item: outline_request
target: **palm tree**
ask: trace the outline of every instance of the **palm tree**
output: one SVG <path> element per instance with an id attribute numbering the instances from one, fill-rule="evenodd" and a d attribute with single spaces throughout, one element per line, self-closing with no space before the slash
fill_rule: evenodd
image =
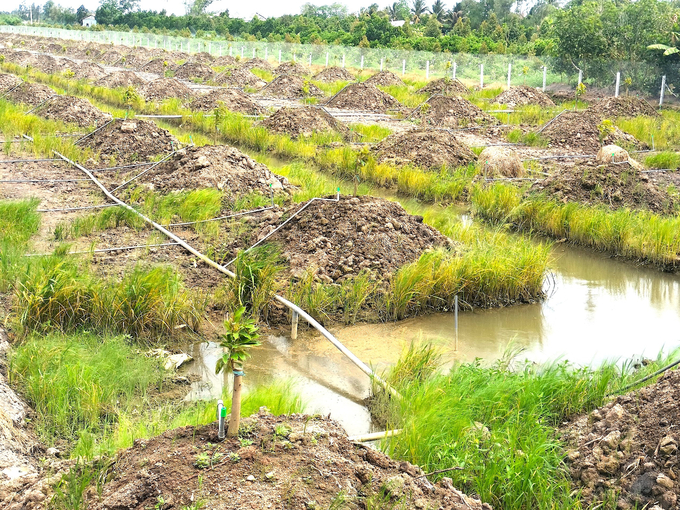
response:
<path id="1" fill-rule="evenodd" d="M 394 21 L 398 19 L 399 2 L 394 2 L 391 6 L 387 6 L 386 11 L 388 15 L 390 20 Z"/>
<path id="2" fill-rule="evenodd" d="M 431 13 L 436 17 L 439 22 L 442 22 L 443 19 L 445 14 L 445 6 L 442 0 L 436 0 L 434 4 L 431 7 Z"/>
<path id="3" fill-rule="evenodd" d="M 462 13 L 459 11 L 455 11 L 452 9 L 445 13 L 440 21 L 441 21 L 446 32 L 452 30 L 458 20 L 461 16 Z"/>
<path id="4" fill-rule="evenodd" d="M 411 11 L 414 15 L 416 23 L 418 22 L 421 15 L 425 14 L 429 11 L 423 0 L 414 0 L 412 6 Z"/>

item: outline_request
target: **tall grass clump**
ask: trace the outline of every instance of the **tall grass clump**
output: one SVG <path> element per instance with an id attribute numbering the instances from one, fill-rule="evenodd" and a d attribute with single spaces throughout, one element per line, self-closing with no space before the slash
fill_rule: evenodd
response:
<path id="1" fill-rule="evenodd" d="M 680 165 L 680 154 L 672 151 L 664 151 L 645 157 L 645 165 L 651 168 L 660 169 L 677 169 Z"/>
<path id="2" fill-rule="evenodd" d="M 22 258 L 26 250 L 28 241 L 38 230 L 41 219 L 37 210 L 38 200 L 26 200 L 24 201 L 0 201 L 0 291 L 6 292 L 10 287 L 23 267 Z"/>
<path id="3" fill-rule="evenodd" d="M 36 428 L 42 439 L 51 445 L 58 438 L 76 441 L 80 432 L 99 433 L 117 422 L 116 411 L 126 407 L 161 383 L 165 373 L 160 362 L 142 355 L 123 337 L 99 337 L 87 332 L 70 336 L 51 334 L 45 336 L 33 334 L 13 349 L 9 361 L 9 372 L 10 380 L 30 403 L 37 416 Z"/>
<path id="4" fill-rule="evenodd" d="M 390 455 L 423 466 L 426 472 L 458 466 L 461 470 L 448 472 L 444 475 L 452 478 L 455 486 L 468 493 L 477 493 L 483 501 L 497 508 L 511 509 L 546 508 L 574 508 L 564 452 L 556 436 L 556 427 L 566 418 L 574 414 L 588 411 L 602 404 L 610 384 L 616 377 L 616 369 L 606 367 L 596 371 L 586 369 L 576 370 L 564 363 L 535 366 L 529 363 L 513 366 L 507 358 L 485 368 L 478 362 L 456 365 L 447 375 L 439 375 L 429 366 L 433 355 L 411 349 L 388 378 L 405 398 L 390 402 L 391 412 L 385 416 L 394 421 L 387 426 L 404 429 L 402 433 L 387 444 Z"/>

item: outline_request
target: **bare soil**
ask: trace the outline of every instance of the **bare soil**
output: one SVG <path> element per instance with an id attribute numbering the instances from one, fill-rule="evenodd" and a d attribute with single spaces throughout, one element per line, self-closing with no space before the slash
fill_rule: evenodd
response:
<path id="1" fill-rule="evenodd" d="M 172 71 L 176 70 L 178 66 L 173 62 L 159 58 L 149 61 L 140 68 L 140 71 L 150 73 L 157 74 L 161 76 L 164 76 L 166 70 Z"/>
<path id="2" fill-rule="evenodd" d="M 548 146 L 595 153 L 604 145 L 614 144 L 627 148 L 631 147 L 640 149 L 647 148 L 646 144 L 638 141 L 631 135 L 625 133 L 614 126 L 602 141 L 600 130 L 601 119 L 587 111 L 583 112 L 566 111 L 556 118 L 540 133 L 551 142 Z"/>
<path id="3" fill-rule="evenodd" d="M 261 125 L 276 133 L 285 134 L 290 135 L 292 139 L 301 136 L 310 136 L 316 132 L 336 132 L 342 135 L 348 141 L 351 137 L 351 133 L 348 127 L 338 121 L 321 108 L 312 106 L 298 108 L 282 108 L 266 119 L 261 122 Z"/>
<path id="4" fill-rule="evenodd" d="M 401 103 L 392 96 L 378 89 L 375 85 L 362 83 L 353 83 L 344 88 L 326 104 L 327 106 L 340 109 L 369 111 L 381 113 L 385 113 L 389 110 L 398 109 L 402 107 Z"/>
<path id="5" fill-rule="evenodd" d="M 9 100 L 15 103 L 22 103 L 32 106 L 36 106 L 50 98 L 58 95 L 51 88 L 45 85 L 34 83 L 25 82 L 17 88 L 5 96 Z"/>
<path id="6" fill-rule="evenodd" d="M 103 112 L 94 106 L 86 99 L 73 96 L 60 95 L 55 97 L 36 110 L 36 114 L 47 118 L 75 124 L 83 127 L 102 125 L 113 117 L 108 113 Z"/>
<path id="7" fill-rule="evenodd" d="M 400 204 L 379 198 L 366 196 L 360 197 L 341 196 L 339 201 L 318 201 L 313 203 L 300 215 L 269 239 L 281 246 L 283 256 L 289 260 L 292 277 L 300 277 L 311 267 L 320 280 L 331 283 L 355 276 L 364 270 L 371 272 L 376 278 L 380 279 L 407 263 L 417 260 L 425 250 L 435 247 L 449 245 L 449 240 L 436 230 L 422 222 L 422 217 L 409 215 Z M 258 240 L 272 232 L 281 222 L 276 216 L 269 222 L 260 223 L 260 229 L 256 236 Z M 298 205 L 286 215 L 291 215 L 303 205 Z"/>
<path id="8" fill-rule="evenodd" d="M 186 427 L 172 430 L 149 440 L 137 440 L 133 447 L 121 453 L 112 469 L 112 480 L 104 486 L 101 499 L 97 498 L 95 490 L 88 494 L 88 508 L 95 510 L 125 510 L 153 508 L 162 497 L 164 509 L 188 508 L 200 499 L 211 509 L 262 508 L 335 508 L 342 492 L 343 508 L 353 509 L 367 508 L 371 501 L 391 501 L 403 508 L 435 508 L 445 510 L 491 510 L 490 506 L 465 495 L 453 487 L 449 478 L 435 484 L 430 483 L 419 468 L 408 463 L 399 463 L 370 448 L 351 443 L 340 426 L 328 418 L 294 415 L 275 417 L 263 411 L 242 421 L 243 438 L 253 443 L 242 447 L 238 437 L 219 442 L 215 424 L 203 427 Z M 208 459 L 208 466 L 201 468 L 197 465 L 199 457 Z"/>
<path id="9" fill-rule="evenodd" d="M 213 63 L 213 66 L 218 67 L 223 67 L 238 66 L 238 61 L 234 57 L 228 55 L 222 56 L 216 58 Z"/>
<path id="10" fill-rule="evenodd" d="M 544 107 L 550 107 L 555 106 L 555 104 L 550 97 L 538 89 L 527 86 L 515 86 L 503 92 L 494 98 L 493 102 L 511 107 L 530 105 L 538 105 Z"/>
<path id="11" fill-rule="evenodd" d="M 138 51 L 129 53 L 123 56 L 118 64 L 130 69 L 138 69 L 142 66 L 149 60 L 147 54 Z"/>
<path id="12" fill-rule="evenodd" d="M 237 149 L 226 145 L 213 146 L 208 145 L 200 147 L 188 147 L 177 152 L 172 158 L 158 166 L 143 180 L 156 189 L 167 191 L 186 189 L 215 188 L 222 190 L 232 195 L 241 195 L 255 192 L 269 196 L 271 190 L 277 194 L 288 194 L 295 189 L 286 179 L 273 173 L 264 165 L 257 162 Z"/>
<path id="13" fill-rule="evenodd" d="M 602 500 L 607 495 L 613 495 L 618 509 L 625 510 L 633 508 L 676 509 L 680 490 L 678 479 L 678 445 L 680 441 L 677 424 L 680 419 L 680 372 L 673 370 L 661 376 L 656 383 L 632 393 L 617 398 L 603 407 L 577 419 L 566 427 L 563 437 L 573 449 L 567 456 L 573 484 L 580 490 L 584 506 L 588 506 Z"/>
<path id="14" fill-rule="evenodd" d="M 445 95 L 452 95 L 465 94 L 469 93 L 469 89 L 458 79 L 445 78 L 441 78 L 432 81 L 425 86 L 418 90 L 418 93 L 426 93 L 432 95 L 438 94 Z"/>
<path id="15" fill-rule="evenodd" d="M 98 60 L 108 65 L 112 65 L 118 62 L 122 57 L 120 53 L 114 50 L 109 50 L 101 54 Z"/>
<path id="16" fill-rule="evenodd" d="M 140 88 L 140 93 L 146 101 L 159 102 L 169 98 L 179 98 L 186 99 L 193 98 L 194 94 L 186 85 L 173 78 L 161 78 L 146 84 Z"/>
<path id="17" fill-rule="evenodd" d="M 5 92 L 20 85 L 23 81 L 22 79 L 12 74 L 0 73 L 0 92 Z"/>
<path id="18" fill-rule="evenodd" d="M 266 82 L 258 77 L 249 70 L 241 68 L 236 68 L 234 69 L 229 69 L 221 73 L 214 78 L 213 81 L 218 84 L 222 84 L 240 88 L 249 87 L 260 89 L 266 85 Z"/>
<path id="19" fill-rule="evenodd" d="M 262 90 L 262 94 L 270 96 L 289 98 L 323 97 L 324 93 L 314 84 L 296 75 L 279 75 Z"/>
<path id="20" fill-rule="evenodd" d="M 390 86 L 394 85 L 399 86 L 403 86 L 405 85 L 401 78 L 392 72 L 386 70 L 378 73 L 374 75 L 367 79 L 365 83 L 369 83 L 378 86 Z"/>
<path id="21" fill-rule="evenodd" d="M 96 80 L 101 78 L 107 75 L 107 73 L 102 67 L 95 63 L 86 61 L 78 65 L 76 69 L 71 69 L 75 74 L 75 78 L 78 79 Z"/>
<path id="22" fill-rule="evenodd" d="M 240 113 L 247 115 L 261 115 L 266 113 L 266 109 L 258 105 L 250 99 L 249 95 L 238 89 L 230 88 L 220 88 L 199 96 L 194 101 L 190 103 L 189 108 L 194 111 L 201 111 L 208 112 L 220 107 L 224 107 L 230 111 Z"/>
<path id="23" fill-rule="evenodd" d="M 131 71 L 115 71 L 99 79 L 95 83 L 95 85 L 111 88 L 115 88 L 133 86 L 140 86 L 146 83 L 144 80 Z"/>
<path id="24" fill-rule="evenodd" d="M 275 71 L 274 70 L 274 66 L 267 61 L 261 58 L 257 57 L 246 61 L 240 66 L 241 68 L 251 70 L 255 68 L 260 69 L 271 72 Z M 234 63 L 236 62 L 234 58 Z"/>
<path id="25" fill-rule="evenodd" d="M 604 205 L 612 209 L 626 208 L 650 210 L 659 213 L 675 213 L 679 205 L 676 199 L 669 195 L 664 187 L 656 185 L 647 174 L 642 173 L 626 162 L 619 164 L 598 165 L 593 162 L 587 162 L 553 175 L 533 185 L 528 193 L 533 194 L 542 192 L 557 200 L 592 205 Z"/>
<path id="26" fill-rule="evenodd" d="M 498 120 L 491 116 L 469 101 L 457 96 L 434 96 L 427 100 L 425 104 L 420 106 L 416 112 L 412 115 L 412 119 L 420 119 L 421 124 L 442 127 L 462 127 L 480 125 L 493 125 L 498 124 Z"/>
<path id="27" fill-rule="evenodd" d="M 343 68 L 335 66 L 326 68 L 312 77 L 314 78 L 312 79 L 323 82 L 330 83 L 338 81 L 354 81 L 355 77 L 350 72 Z"/>
<path id="28" fill-rule="evenodd" d="M 444 130 L 430 129 L 409 132 L 402 134 L 389 136 L 372 148 L 379 162 L 388 162 L 398 165 L 406 165 L 410 164 L 428 169 L 438 169 L 445 166 L 453 169 L 468 164 L 476 159 L 475 154 L 465 145 L 458 141 L 454 135 Z"/>
<path id="29" fill-rule="evenodd" d="M 277 66 L 274 70 L 274 74 L 279 75 L 284 75 L 307 76 L 311 76 L 312 72 L 309 68 L 297 62 L 284 62 Z"/>
<path id="30" fill-rule="evenodd" d="M 655 117 L 659 115 L 658 111 L 645 100 L 634 96 L 621 96 L 617 97 L 609 97 L 590 106 L 586 111 L 595 116 L 603 118 L 614 119 L 621 117 L 651 116 Z"/>
<path id="31" fill-rule="evenodd" d="M 179 141 L 166 130 L 159 127 L 154 123 L 143 119 L 128 120 L 116 119 L 103 129 L 84 139 L 81 143 L 99 153 L 103 164 L 108 165 L 110 159 L 114 157 L 117 165 L 150 161 L 160 154 L 168 153 L 179 148 Z"/>
<path id="32" fill-rule="evenodd" d="M 193 78 L 199 78 L 203 80 L 210 80 L 215 74 L 212 68 L 205 64 L 194 62 L 188 62 L 178 67 L 175 72 L 174 77 L 189 80 Z"/>
<path id="33" fill-rule="evenodd" d="M 188 61 L 194 63 L 207 64 L 211 64 L 216 58 L 207 52 L 200 52 L 198 53 L 189 55 Z"/>

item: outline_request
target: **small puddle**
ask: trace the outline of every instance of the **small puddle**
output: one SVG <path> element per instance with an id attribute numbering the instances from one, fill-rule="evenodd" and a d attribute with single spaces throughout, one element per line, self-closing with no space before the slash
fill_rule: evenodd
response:
<path id="1" fill-rule="evenodd" d="M 642 356 L 653 358 L 662 350 L 668 351 L 680 345 L 680 276 L 610 258 L 603 254 L 564 245 L 554 247 L 554 282 L 549 286 L 550 296 L 542 303 L 460 313 L 457 351 L 453 313 L 441 313 L 406 320 L 396 323 L 370 324 L 333 328 L 332 332 L 356 355 L 379 371 L 394 363 L 408 344 L 430 342 L 441 347 L 449 364 L 456 360 L 469 361 L 480 358 L 490 362 L 502 356 L 510 342 L 525 349 L 521 356 L 537 362 L 566 359 L 578 365 L 597 365 L 606 360 L 620 360 Z M 341 423 L 350 435 L 374 431 L 370 416 L 361 401 L 369 395 L 370 383 L 367 377 L 324 338 L 312 331 L 302 330 L 298 340 L 293 342 L 286 336 L 268 336 L 246 364 L 245 387 L 269 383 L 278 379 L 293 379 L 308 405 L 308 412 L 327 414 Z M 188 371 L 200 375 L 201 381 L 193 384 L 189 399 L 214 398 L 219 396 L 225 384 L 231 384 L 230 375 L 216 376 L 213 369 L 221 350 L 215 343 L 194 344 L 189 353 L 197 360 L 189 365 Z"/>

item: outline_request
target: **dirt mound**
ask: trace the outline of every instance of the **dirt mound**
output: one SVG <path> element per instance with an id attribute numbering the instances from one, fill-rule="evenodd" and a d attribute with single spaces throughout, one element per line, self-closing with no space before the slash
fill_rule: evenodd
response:
<path id="1" fill-rule="evenodd" d="M 74 123 L 82 127 L 92 126 L 97 125 L 101 126 L 113 117 L 109 114 L 103 112 L 91 104 L 88 100 L 73 96 L 64 96 L 55 97 L 36 110 L 36 114 L 46 118 L 70 123 Z"/>
<path id="2" fill-rule="evenodd" d="M 631 135 L 625 133 L 615 126 L 602 124 L 601 119 L 587 112 L 581 112 L 565 111 L 557 117 L 540 133 L 550 141 L 550 147 L 558 147 L 566 149 L 593 152 L 597 152 L 602 145 L 615 144 L 638 148 L 646 148 L 646 145 L 638 141 Z"/>
<path id="3" fill-rule="evenodd" d="M 197 97 L 188 107 L 194 111 L 202 111 L 207 112 L 219 107 L 223 107 L 232 112 L 241 113 L 247 115 L 261 115 L 266 113 L 266 109 L 253 102 L 247 94 L 238 89 L 215 89 L 206 94 Z"/>
<path id="4" fill-rule="evenodd" d="M 240 68 L 251 70 L 256 68 L 272 72 L 274 71 L 274 66 L 267 61 L 261 58 L 257 57 L 244 62 L 240 67 Z"/>
<path id="5" fill-rule="evenodd" d="M 140 71 L 150 73 L 157 74 L 161 76 L 165 76 L 165 71 L 174 71 L 177 69 L 177 65 L 170 61 L 161 58 L 157 58 L 150 61 L 143 65 L 140 69 Z"/>
<path id="6" fill-rule="evenodd" d="M 655 108 L 643 99 L 630 96 L 621 96 L 617 97 L 610 97 L 596 103 L 589 107 L 586 111 L 598 117 L 612 119 L 620 117 L 655 116 L 659 115 Z"/>
<path id="7" fill-rule="evenodd" d="M 100 159 L 105 160 L 115 158 L 117 164 L 151 161 L 157 155 L 171 152 L 179 147 L 179 142 L 166 130 L 158 127 L 155 123 L 141 119 L 129 120 L 116 119 L 103 129 L 83 140 L 82 144 L 87 146 L 100 153 Z"/>
<path id="8" fill-rule="evenodd" d="M 285 178 L 272 173 L 266 166 L 257 162 L 235 148 L 228 146 L 203 146 L 201 147 L 189 147 L 178 152 L 169 160 L 158 166 L 148 180 L 157 189 L 167 191 L 185 189 L 216 188 L 235 195 L 258 192 L 269 195 L 270 189 L 277 193 L 287 193 L 294 188 Z"/>
<path id="9" fill-rule="evenodd" d="M 311 76 L 312 72 L 309 68 L 297 62 L 284 62 L 274 69 L 274 74 L 279 75 Z"/>
<path id="10" fill-rule="evenodd" d="M 120 61 L 122 57 L 120 53 L 114 50 L 108 50 L 101 54 L 98 60 L 108 65 L 112 65 Z"/>
<path id="11" fill-rule="evenodd" d="M 518 155 L 511 149 L 507 147 L 487 147 L 479 154 L 479 161 L 482 166 L 482 175 L 485 177 L 505 177 L 514 178 L 523 176 L 525 172 L 523 164 Z"/>
<path id="12" fill-rule="evenodd" d="M 375 197 L 343 197 L 339 201 L 315 202 L 270 239 L 282 245 L 282 253 L 289 259 L 292 275 L 297 278 L 310 268 L 314 268 L 319 278 L 328 283 L 359 274 L 363 270 L 368 270 L 380 278 L 404 265 L 418 259 L 423 252 L 429 248 L 449 245 L 448 239 L 434 229 L 422 223 L 422 217 L 411 216 L 398 203 Z M 261 227 L 256 239 L 262 238 L 273 231 L 281 222 L 277 218 Z"/>
<path id="13" fill-rule="evenodd" d="M 6 51 L 4 54 L 7 61 L 15 64 L 21 66 L 26 66 L 30 62 L 31 62 L 33 57 L 32 54 L 26 51 Z"/>
<path id="14" fill-rule="evenodd" d="M 336 94 L 326 105 L 333 108 L 352 110 L 360 110 L 384 113 L 391 109 L 399 109 L 402 105 L 392 96 L 378 89 L 375 85 L 363 83 L 355 83 L 349 85 Z"/>
<path id="15" fill-rule="evenodd" d="M 451 95 L 466 94 L 470 92 L 468 88 L 458 79 L 443 78 L 432 81 L 417 91 L 419 93 L 433 95 L 437 94 L 446 95 Z"/>
<path id="16" fill-rule="evenodd" d="M 390 162 L 397 165 L 413 164 L 422 168 L 437 169 L 445 165 L 450 168 L 455 168 L 466 165 L 476 159 L 475 155 L 469 148 L 458 141 L 455 136 L 443 130 L 430 129 L 419 131 L 413 131 L 398 135 L 390 135 L 373 148 L 379 162 Z"/>
<path id="17" fill-rule="evenodd" d="M 335 66 L 325 69 L 313 76 L 313 79 L 319 81 L 329 83 L 339 81 L 354 81 L 355 77 L 348 71 L 346 69 Z"/>
<path id="18" fill-rule="evenodd" d="M 5 98 L 14 103 L 22 103 L 33 106 L 36 106 L 50 98 L 57 95 L 51 88 L 45 85 L 25 82 L 17 88 L 7 94 Z"/>
<path id="19" fill-rule="evenodd" d="M 81 79 L 96 80 L 101 78 L 107 75 L 107 73 L 102 67 L 95 63 L 86 61 L 80 64 L 76 69 L 71 69 L 74 71 L 76 79 Z"/>
<path id="20" fill-rule="evenodd" d="M 104 87 L 113 88 L 144 85 L 146 82 L 133 72 L 129 71 L 116 71 L 105 76 L 95 81 L 95 85 Z"/>
<path id="21" fill-rule="evenodd" d="M 600 165 L 592 161 L 560 172 L 534 184 L 530 190 L 530 194 L 545 192 L 552 198 L 566 202 L 574 202 L 591 205 L 602 204 L 614 210 L 623 207 L 649 210 L 660 213 L 670 213 L 675 211 L 680 203 L 670 195 L 664 186 L 658 186 L 652 182 L 647 174 L 642 173 L 629 163 L 619 163 Z"/>
<path id="22" fill-rule="evenodd" d="M 338 121 L 321 108 L 310 106 L 299 108 L 281 108 L 268 118 L 261 122 L 261 125 L 274 132 L 290 135 L 292 139 L 301 136 L 310 136 L 316 132 L 336 132 L 342 135 L 346 139 L 351 138 L 351 132 L 345 125 Z"/>
<path id="23" fill-rule="evenodd" d="M 0 73 L 0 92 L 4 93 L 20 85 L 23 81 L 22 79 L 14 75 L 10 74 Z"/>
<path id="24" fill-rule="evenodd" d="M 57 74 L 68 69 L 74 70 L 78 67 L 76 63 L 67 59 L 57 59 L 48 55 L 38 54 L 40 55 L 34 55 L 33 61 L 29 63 L 31 66 L 40 71 L 47 74 Z"/>
<path id="25" fill-rule="evenodd" d="M 51 53 L 59 54 L 64 53 L 65 47 L 66 46 L 55 43 L 51 43 L 46 46 L 45 49 L 46 52 Z"/>
<path id="26" fill-rule="evenodd" d="M 148 57 L 144 54 L 135 52 L 136 53 L 129 53 L 123 56 L 118 64 L 126 68 L 133 69 L 138 69 L 142 66 L 148 61 Z"/>
<path id="27" fill-rule="evenodd" d="M 608 404 L 577 420 L 567 428 L 564 437 L 574 449 L 567 455 L 573 484 L 582 490 L 582 499 L 585 507 L 607 498 L 612 493 L 618 497 L 617 508 L 627 510 L 633 508 L 676 509 L 680 493 L 680 485 L 677 481 L 679 432 L 676 425 L 680 419 L 680 374 L 677 370 L 666 373 L 654 384 L 628 395 L 620 396 Z"/>
<path id="28" fill-rule="evenodd" d="M 261 91 L 264 95 L 288 98 L 323 97 L 324 93 L 314 84 L 298 76 L 292 75 L 279 75 Z"/>
<path id="29" fill-rule="evenodd" d="M 188 62 L 194 63 L 207 64 L 211 64 L 216 58 L 206 52 L 200 52 L 195 54 L 190 55 Z"/>
<path id="30" fill-rule="evenodd" d="M 193 92 L 185 85 L 173 78 L 161 78 L 145 84 L 140 90 L 140 93 L 146 101 L 162 101 L 169 98 L 181 98 L 188 99 L 193 97 Z"/>
<path id="31" fill-rule="evenodd" d="M 413 114 L 411 118 L 420 119 L 422 124 L 444 127 L 464 127 L 472 125 L 491 125 L 498 124 L 498 120 L 491 116 L 469 101 L 457 96 L 433 96 Z"/>
<path id="32" fill-rule="evenodd" d="M 175 72 L 174 76 L 177 78 L 189 80 L 195 78 L 199 78 L 203 80 L 207 80 L 213 77 L 215 73 L 209 65 L 192 62 L 188 62 L 178 67 Z"/>
<path id="33" fill-rule="evenodd" d="M 218 441 L 216 424 L 195 428 L 190 426 L 168 431 L 159 436 L 146 440 L 136 440 L 133 447 L 120 453 L 113 467 L 111 480 L 103 486 L 100 499 L 94 491 L 85 505 L 92 510 L 128 510 L 146 508 L 195 508 L 195 501 L 200 500 L 208 508 L 242 508 L 247 509 L 281 508 L 310 509 L 335 508 L 387 508 L 383 502 L 391 498 L 405 508 L 445 508 L 449 510 L 491 510 L 490 506 L 465 495 L 453 487 L 450 479 L 444 478 L 435 485 L 428 481 L 419 468 L 406 462 L 400 463 L 373 449 L 351 443 L 340 426 L 328 418 L 298 414 L 276 417 L 262 410 L 259 414 L 242 420 L 241 428 L 243 437 Z"/>
<path id="34" fill-rule="evenodd" d="M 395 74 L 389 71 L 382 71 L 368 78 L 365 83 L 369 83 L 378 86 L 390 86 L 394 85 L 401 86 L 405 85 L 401 78 Z"/>
<path id="35" fill-rule="evenodd" d="M 537 105 L 545 107 L 555 106 L 554 102 L 544 93 L 540 90 L 529 86 L 515 86 L 503 92 L 494 98 L 493 102 L 511 107 L 514 107 L 528 105 Z"/>
<path id="36" fill-rule="evenodd" d="M 224 67 L 235 66 L 239 63 L 234 57 L 227 55 L 216 58 L 212 65 L 218 67 Z"/>
<path id="37" fill-rule="evenodd" d="M 258 77 L 249 70 L 241 68 L 236 68 L 227 70 L 221 73 L 214 78 L 213 81 L 218 84 L 223 84 L 239 88 L 250 87 L 260 89 L 268 83 Z"/>

